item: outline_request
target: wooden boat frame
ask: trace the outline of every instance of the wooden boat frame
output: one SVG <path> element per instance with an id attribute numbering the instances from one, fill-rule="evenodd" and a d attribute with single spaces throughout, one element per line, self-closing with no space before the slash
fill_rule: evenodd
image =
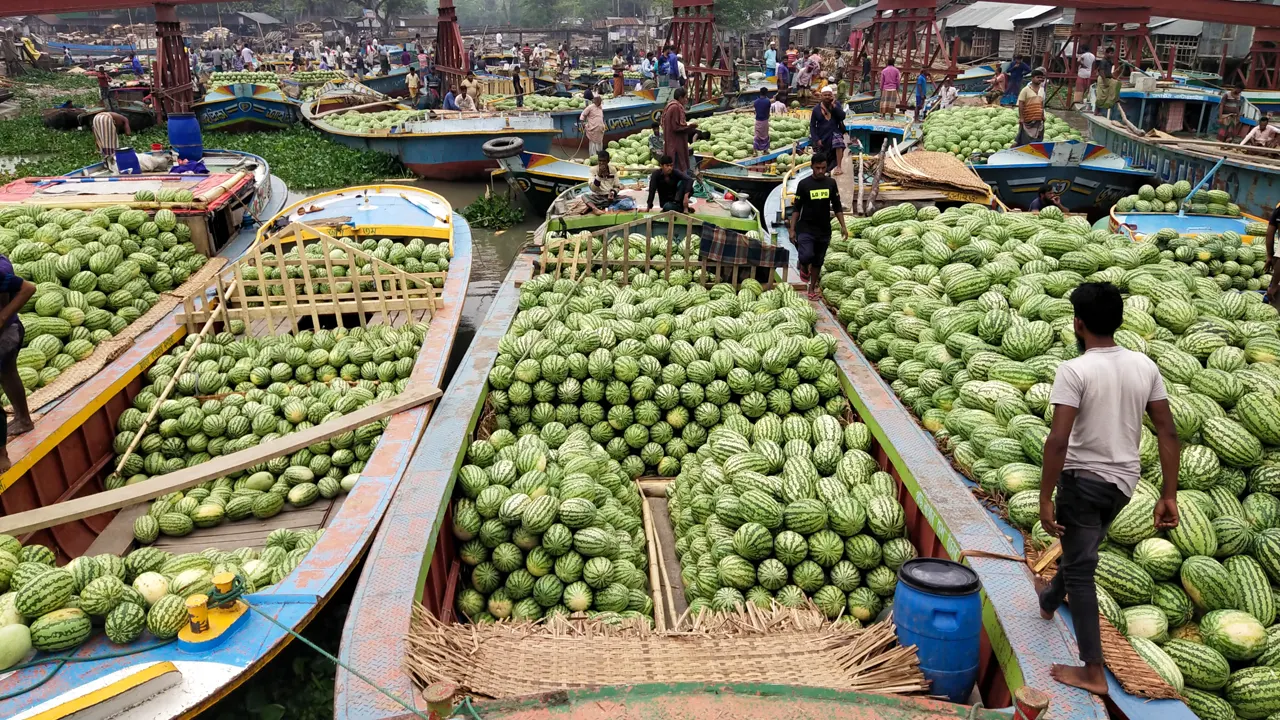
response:
<path id="1" fill-rule="evenodd" d="M 978 685 L 987 706 L 1009 705 L 1012 691 L 1027 686 L 1053 689 L 1055 711 L 1068 718 L 1107 718 L 1104 705 L 1086 692 L 1054 684 L 1048 673 L 1050 662 L 1076 655 L 1063 620 L 1040 621 L 1029 569 L 998 557 L 1014 554 L 1014 548 L 956 473 L 825 307 L 817 304 L 818 331 L 832 333 L 841 340 L 835 357 L 846 397 L 874 435 L 873 458 L 900 481 L 898 498 L 905 508 L 908 533 L 922 555 L 963 560 L 978 573 L 984 584 L 984 624 Z M 487 376 L 498 354 L 498 344 L 519 311 L 520 287 L 535 271 L 535 249 L 517 258 L 442 401 L 431 429 L 433 441 L 420 447 L 411 460 L 402 489 L 394 499 L 362 570 L 343 633 L 340 659 L 385 690 L 426 710 L 425 702 L 402 667 L 413 601 L 447 622 L 453 617 L 453 596 L 459 586 L 460 565 L 453 536 L 448 530 L 452 489 L 470 439 L 487 411 Z M 405 709 L 340 666 L 336 684 L 335 715 L 339 720 L 402 717 Z"/>
<path id="2" fill-rule="evenodd" d="M 227 638 L 200 654 L 182 650 L 176 644 L 144 648 L 134 655 L 66 665 L 54 678 L 8 701 L 0 701 L 0 716 L 33 717 L 44 710 L 63 714 L 79 703 L 109 707 L 155 673 L 155 668 L 171 663 L 178 676 L 166 685 L 151 688 L 152 696 L 135 698 L 135 705 L 153 697 L 153 704 L 132 710 L 132 717 L 185 718 L 197 715 L 231 692 L 282 650 L 292 637 L 251 611 Z M 421 440 L 435 405 L 416 405 L 393 415 L 356 485 L 326 510 L 325 533 L 299 565 L 282 582 L 243 599 L 284 625 L 299 631 L 320 611 L 353 570 L 373 539 L 373 532 L 403 478 L 406 463 Z M 68 398 L 68 405 L 84 410 L 67 413 L 69 421 L 42 446 L 44 454 L 36 463 L 49 462 L 55 471 L 75 462 L 71 486 L 52 495 L 60 500 L 86 497 L 101 489 L 100 480 L 112 458 L 116 419 L 144 385 L 138 375 L 188 333 L 187 323 L 158 327 L 139 339 L 137 346 Z M 470 277 L 471 247 L 469 227 L 455 215 L 447 226 L 453 252 L 443 290 L 422 312 L 433 312 L 431 326 L 414 365 L 407 395 L 421 395 L 423 389 L 442 385 Z M 146 512 L 144 502 L 114 516 L 99 513 L 50 529 L 61 531 L 78 528 L 82 536 L 79 554 L 103 552 L 106 546 L 131 543 L 133 519 L 125 514 Z M 0 693 L 31 685 L 44 671 L 28 668 L 0 680 Z M 72 653 L 79 656 L 96 655 L 120 650 L 99 634 Z M 204 309 L 207 328 L 215 327 L 217 316 L 207 310 L 223 303 L 215 288 Z M 319 198 L 349 191 L 337 191 L 308 198 L 282 211 L 280 218 Z M 381 185 L 361 187 L 410 193 L 427 193 L 415 187 Z M 290 320 L 282 314 L 278 330 L 291 330 Z M 22 518 L 4 517 L 0 524 L 20 525 Z M 370 229 L 371 234 L 387 235 L 387 227 Z M 165 691 L 175 683 L 185 683 L 185 689 Z M 83 543 L 86 531 L 94 537 L 93 543 Z M 287 226 L 290 231 L 301 235 L 303 229 Z M 141 487 L 142 483 L 112 492 Z"/>

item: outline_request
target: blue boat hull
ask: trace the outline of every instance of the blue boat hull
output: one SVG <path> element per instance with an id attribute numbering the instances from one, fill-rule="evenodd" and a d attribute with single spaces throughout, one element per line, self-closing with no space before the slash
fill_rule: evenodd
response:
<path id="1" fill-rule="evenodd" d="M 498 163 L 485 156 L 481 148 L 485 142 L 499 136 L 490 134 L 464 135 L 460 134 L 436 136 L 408 135 L 399 137 L 392 135 L 378 137 L 334 134 L 329 134 L 330 138 L 349 147 L 372 150 L 396 157 L 417 176 L 428 179 L 453 180 L 482 178 Z M 552 133 L 524 133 L 510 130 L 500 137 L 520 137 L 527 152 L 548 153 L 551 148 Z"/>
<path id="2" fill-rule="evenodd" d="M 605 106 L 603 110 L 606 127 L 605 142 L 618 140 L 649 128 L 657 128 L 661 122 L 661 118 L 666 102 L 655 100 L 614 107 Z M 578 123 L 582 110 L 567 110 L 552 113 L 555 124 L 560 133 L 554 141 L 554 145 L 571 147 L 586 146 L 585 136 Z M 694 118 L 709 115 L 722 108 L 722 101 L 711 101 L 692 105 L 686 109 L 687 118 Z"/>
<path id="3" fill-rule="evenodd" d="M 408 97 L 407 75 L 408 67 L 417 67 L 416 62 L 407 67 L 399 67 L 392 70 L 391 74 L 368 77 L 360 82 L 370 89 L 390 97 Z"/>
<path id="4" fill-rule="evenodd" d="M 1220 157 L 1188 151 L 1169 146 L 1155 145 L 1118 130 L 1102 119 L 1086 116 L 1091 125 L 1092 142 L 1104 145 L 1113 152 L 1124 157 L 1132 167 L 1150 170 L 1162 184 L 1185 180 L 1194 186 L 1216 165 Z M 1280 174 L 1266 167 L 1232 157 L 1225 160 L 1212 178 L 1211 188 L 1226 190 L 1243 212 L 1267 218 L 1280 201 Z"/>
<path id="5" fill-rule="evenodd" d="M 978 165 L 974 169 L 993 189 L 1002 202 L 1012 208 L 1027 210 L 1043 184 L 1049 184 L 1059 196 L 1064 208 L 1070 212 L 1094 214 L 1104 212 L 1122 197 L 1136 193 L 1138 187 L 1151 181 L 1151 177 L 1128 171 L 1076 166 L 1015 166 L 993 167 Z"/>
<path id="6" fill-rule="evenodd" d="M 296 105 L 288 101 L 275 86 L 244 84 L 217 88 L 206 95 L 205 100 L 194 105 L 193 109 L 203 130 L 216 130 L 232 132 L 282 129 L 299 121 L 300 115 Z"/>

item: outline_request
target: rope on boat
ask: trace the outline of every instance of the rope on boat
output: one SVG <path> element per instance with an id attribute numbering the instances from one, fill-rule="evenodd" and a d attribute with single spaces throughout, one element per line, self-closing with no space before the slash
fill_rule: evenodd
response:
<path id="1" fill-rule="evenodd" d="M 253 611 L 310 648 L 335 665 L 344 669 L 402 707 L 408 712 L 424 720 L 429 720 L 428 715 L 420 711 L 410 703 L 406 702 L 309 640 L 243 598 L 244 587 L 240 577 L 236 576 L 229 591 L 224 594 L 215 589 L 208 594 L 208 604 L 214 606 L 228 604 L 238 599 Z"/>

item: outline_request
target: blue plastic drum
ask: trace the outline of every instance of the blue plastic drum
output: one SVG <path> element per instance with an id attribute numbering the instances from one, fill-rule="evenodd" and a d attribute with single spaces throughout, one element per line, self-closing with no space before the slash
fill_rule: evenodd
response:
<path id="1" fill-rule="evenodd" d="M 203 146 L 201 130 L 196 116 L 192 113 L 173 113 L 168 116 L 168 136 L 170 144 L 180 158 L 190 161 L 196 161 L 203 158 Z"/>
<path id="2" fill-rule="evenodd" d="M 978 676 L 981 619 L 980 580 L 973 570 L 950 560 L 930 558 L 915 558 L 901 565 L 893 603 L 893 619 L 898 640 L 903 645 L 916 645 L 922 672 L 931 683 L 931 694 L 944 697 L 955 703 L 967 703 Z"/>

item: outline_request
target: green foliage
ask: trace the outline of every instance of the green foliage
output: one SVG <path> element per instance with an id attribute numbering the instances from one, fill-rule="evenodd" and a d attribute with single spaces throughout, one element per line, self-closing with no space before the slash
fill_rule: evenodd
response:
<path id="1" fill-rule="evenodd" d="M 490 229 L 503 229 L 524 221 L 524 210 L 513 203 L 507 195 L 486 192 L 470 204 L 458 211 L 475 227 Z"/>

